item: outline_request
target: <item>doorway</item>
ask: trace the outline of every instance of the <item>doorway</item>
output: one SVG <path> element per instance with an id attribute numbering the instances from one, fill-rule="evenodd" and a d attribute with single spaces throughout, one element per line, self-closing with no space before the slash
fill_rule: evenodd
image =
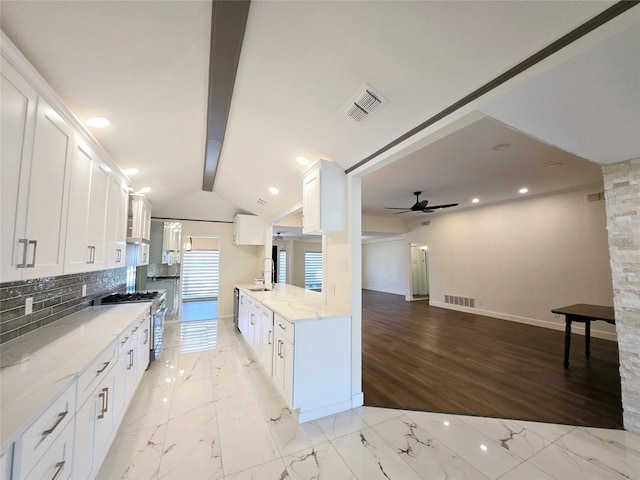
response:
<path id="1" fill-rule="evenodd" d="M 429 300 L 429 252 L 428 245 L 421 243 L 410 243 L 410 250 L 411 271 L 410 284 L 410 300 Z"/>
<path id="2" fill-rule="evenodd" d="M 219 237 L 186 236 L 183 253 L 182 270 L 181 313 L 180 318 L 182 322 L 218 319 L 219 274 L 220 266 Z"/>

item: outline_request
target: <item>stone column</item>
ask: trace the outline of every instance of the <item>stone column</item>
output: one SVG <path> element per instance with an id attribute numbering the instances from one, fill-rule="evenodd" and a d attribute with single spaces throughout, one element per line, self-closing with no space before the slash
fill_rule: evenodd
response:
<path id="1" fill-rule="evenodd" d="M 640 158 L 603 167 L 605 191 L 608 238 L 614 295 L 614 303 L 616 318 L 616 327 L 619 349 L 621 382 L 624 426 L 626 430 L 640 433 Z"/>

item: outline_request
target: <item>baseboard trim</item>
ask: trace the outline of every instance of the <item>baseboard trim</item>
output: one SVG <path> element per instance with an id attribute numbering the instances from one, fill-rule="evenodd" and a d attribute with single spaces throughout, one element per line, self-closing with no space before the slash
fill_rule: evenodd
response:
<path id="1" fill-rule="evenodd" d="M 337 403 L 305 411 L 298 410 L 297 415 L 298 419 L 298 423 L 302 424 L 311 421 L 330 415 L 348 410 L 351 408 L 351 402 L 348 400 Z"/>
<path id="2" fill-rule="evenodd" d="M 448 304 L 431 300 L 429 303 L 432 306 L 469 313 L 482 315 L 529 325 L 561 331 L 565 330 L 564 318 L 561 324 L 545 320 L 524 317 L 507 314 L 480 309 Z M 613 333 L 601 331 L 596 328 L 597 322 L 591 323 L 591 337 L 613 341 L 617 341 L 617 336 Z M 579 323 L 572 323 L 572 333 L 576 333 L 581 335 L 585 335 L 585 329 L 583 325 Z"/>
<path id="3" fill-rule="evenodd" d="M 364 405 L 364 396 L 363 391 L 351 396 L 351 408 L 356 408 Z"/>

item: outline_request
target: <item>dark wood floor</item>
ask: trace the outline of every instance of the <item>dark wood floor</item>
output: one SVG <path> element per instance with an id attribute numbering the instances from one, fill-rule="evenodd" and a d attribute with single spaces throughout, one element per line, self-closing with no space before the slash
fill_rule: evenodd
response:
<path id="1" fill-rule="evenodd" d="M 591 338 L 591 357 L 584 357 L 584 336 L 573 335 L 569 369 L 563 368 L 564 332 L 429 306 L 427 301 L 406 302 L 403 296 L 363 290 L 363 388 L 365 405 L 482 416 L 612 428 L 623 428 L 617 342 Z"/>

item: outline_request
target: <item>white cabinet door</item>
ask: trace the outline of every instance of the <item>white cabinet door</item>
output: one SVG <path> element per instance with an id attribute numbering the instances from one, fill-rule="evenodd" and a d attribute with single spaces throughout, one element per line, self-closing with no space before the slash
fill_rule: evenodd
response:
<path id="1" fill-rule="evenodd" d="M 141 321 L 139 325 L 136 350 L 136 359 L 135 363 L 136 367 L 136 379 L 137 377 L 136 386 L 137 386 L 141 380 L 143 375 L 149 364 L 150 344 L 149 346 L 150 332 L 150 318 L 146 315 Z"/>
<path id="2" fill-rule="evenodd" d="M 125 265 L 126 249 L 126 239 L 127 217 L 128 193 L 127 188 L 119 178 L 115 175 L 110 179 L 106 231 L 106 250 L 105 268 L 117 268 Z"/>
<path id="3" fill-rule="evenodd" d="M 69 197 L 69 206 L 65 260 L 65 273 L 71 273 L 105 269 L 106 204 L 110 178 L 110 172 L 108 168 L 84 142 L 78 138 L 74 148 Z"/>
<path id="4" fill-rule="evenodd" d="M 315 232 L 320 230 L 320 169 L 316 168 L 303 178 L 303 233 Z"/>
<path id="5" fill-rule="evenodd" d="M 91 175 L 91 188 L 89 200 L 89 213 L 87 227 L 87 244 L 93 248 L 93 256 L 91 264 L 92 270 L 101 270 L 105 268 L 106 262 L 106 231 L 108 194 L 111 177 L 111 170 L 99 157 L 95 157 L 92 164 Z"/>
<path id="6" fill-rule="evenodd" d="M 269 376 L 271 376 L 273 372 L 273 312 L 264 306 L 261 306 L 260 311 L 261 316 L 260 343 L 260 363 L 266 371 Z"/>
<path id="7" fill-rule="evenodd" d="M 293 344 L 286 339 L 276 328 L 274 337 L 275 341 L 274 346 L 273 381 L 290 408 L 292 408 L 293 370 L 293 358 L 294 348 Z"/>
<path id="8" fill-rule="evenodd" d="M 19 197 L 28 195 L 32 150 L 32 141 L 34 137 L 37 102 L 37 93 L 28 83 L 3 57 L 1 67 L 0 120 L 1 124 L 0 133 L 0 180 L 1 184 L 0 199 L 1 224 L 0 235 L 0 273 L 3 281 L 21 280 L 24 269 L 17 266 L 26 263 L 26 252 L 24 243 L 19 243 L 23 236 L 27 202 L 23 200 L 19 203 Z M 22 224 L 22 230 L 17 230 L 18 224 Z M 21 211 L 17 208 L 21 202 Z"/>
<path id="9" fill-rule="evenodd" d="M 29 138 L 31 126 L 29 117 L 33 100 L 23 96 L 21 107 L 19 98 L 22 92 L 7 83 L 6 77 L 3 81 L 2 106 L 2 148 L 3 254 L 3 280 L 34 278 L 59 275 L 63 270 L 66 219 L 68 175 L 73 131 L 64 121 L 41 97 L 38 102 L 34 137 Z M 17 123 L 25 121 L 23 149 L 21 153 L 19 176 L 15 176 L 18 158 L 19 137 L 21 130 Z M 14 186 L 5 191 L 5 182 L 15 182 Z M 33 141 L 33 150 L 29 156 L 27 143 Z M 14 195 L 13 199 L 4 205 L 5 198 Z M 15 211 L 13 219 L 9 210 L 14 207 Z M 9 127 L 5 133 L 5 116 Z M 8 217 L 8 227 L 5 227 L 4 218 Z M 7 105 L 9 110 L 5 112 L 5 102 L 13 106 Z M 5 168 L 5 149 L 7 153 L 7 164 Z M 5 147 L 5 134 L 8 143 Z M 5 85 L 9 91 L 4 91 Z M 5 237 L 8 242 L 5 246 Z"/>

